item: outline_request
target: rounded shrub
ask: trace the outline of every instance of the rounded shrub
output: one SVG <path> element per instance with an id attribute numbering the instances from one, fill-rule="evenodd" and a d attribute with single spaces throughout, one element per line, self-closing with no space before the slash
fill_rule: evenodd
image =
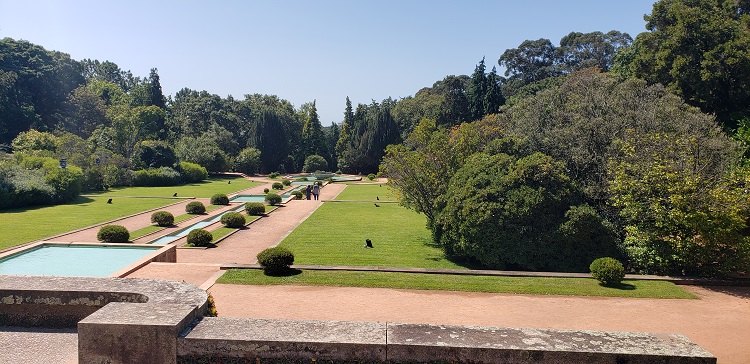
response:
<path id="1" fill-rule="evenodd" d="M 194 229 L 188 233 L 187 238 L 187 243 L 194 246 L 201 247 L 206 247 L 210 245 L 210 242 L 214 239 L 211 233 L 203 229 Z"/>
<path id="2" fill-rule="evenodd" d="M 283 275 L 289 271 L 290 267 L 294 262 L 294 257 L 291 251 L 282 247 L 272 247 L 264 250 L 257 255 L 258 264 L 262 267 L 266 275 Z"/>
<path id="3" fill-rule="evenodd" d="M 609 257 L 595 259 L 590 266 L 590 270 L 593 277 L 599 281 L 602 285 L 609 286 L 616 286 L 620 284 L 625 275 L 625 271 L 623 265 L 616 259 Z"/>
<path id="4" fill-rule="evenodd" d="M 263 194 L 267 194 L 270 190 L 268 188 L 264 188 L 263 192 L 265 193 Z"/>
<path id="5" fill-rule="evenodd" d="M 167 211 L 155 211 L 151 216 L 151 222 L 156 224 L 161 227 L 170 226 L 174 224 L 174 215 Z"/>
<path id="6" fill-rule="evenodd" d="M 118 225 L 105 225 L 100 228 L 97 234 L 97 240 L 108 243 L 125 243 L 129 241 L 130 235 L 128 231 L 124 226 Z"/>
<path id="7" fill-rule="evenodd" d="M 204 205 L 199 201 L 194 201 L 187 204 L 186 207 L 185 211 L 189 214 L 201 214 L 205 213 L 206 209 Z"/>
<path id="8" fill-rule="evenodd" d="M 371 173 L 372 174 L 368 174 L 367 178 L 371 181 L 375 180 L 376 179 L 376 175 Z"/>
<path id="9" fill-rule="evenodd" d="M 178 168 L 183 180 L 187 182 L 199 182 L 204 180 L 208 178 L 208 173 L 206 168 L 200 165 L 195 163 L 185 162 L 181 162 L 178 164 Z"/>
<path id="10" fill-rule="evenodd" d="M 278 172 L 273 172 L 269 174 L 268 177 L 274 179 L 272 178 L 276 178 L 280 176 L 280 173 Z"/>
<path id="11" fill-rule="evenodd" d="M 253 216 L 260 216 L 264 214 L 265 214 L 265 207 L 263 203 L 257 202 L 249 202 L 245 204 L 245 210 L 248 215 Z"/>
<path id="12" fill-rule="evenodd" d="M 275 193 L 271 192 L 269 192 L 265 197 L 265 201 L 270 205 L 276 205 L 281 204 L 282 200 L 281 196 Z"/>
<path id="13" fill-rule="evenodd" d="M 290 179 L 283 179 L 282 182 L 283 185 L 286 186 L 290 186 L 292 182 Z"/>
<path id="14" fill-rule="evenodd" d="M 304 197 L 303 191 L 297 190 L 293 192 L 292 191 L 292 195 L 298 200 L 302 200 Z"/>
<path id="15" fill-rule="evenodd" d="M 215 194 L 210 198 L 210 203 L 213 205 L 228 205 L 229 203 L 229 199 L 227 195 L 223 194 Z"/>
<path id="16" fill-rule="evenodd" d="M 280 190 L 284 188 L 284 187 L 283 183 L 279 182 L 275 182 L 272 184 L 272 188 L 275 190 Z"/>
<path id="17" fill-rule="evenodd" d="M 245 225 L 246 221 L 245 216 L 237 212 L 230 212 L 223 214 L 220 220 L 223 225 L 229 228 L 239 228 Z"/>

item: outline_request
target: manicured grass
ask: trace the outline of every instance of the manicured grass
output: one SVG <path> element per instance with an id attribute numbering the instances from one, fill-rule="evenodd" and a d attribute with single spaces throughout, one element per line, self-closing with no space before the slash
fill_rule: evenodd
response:
<path id="1" fill-rule="evenodd" d="M 240 177 L 229 177 L 211 176 L 207 181 L 177 186 L 159 187 L 133 187 L 115 188 L 96 194 L 109 197 L 118 196 L 150 196 L 171 197 L 175 192 L 180 197 L 190 197 L 209 198 L 215 194 L 220 193 L 228 194 L 252 187 L 260 185 L 259 182 L 250 181 Z M 231 181 L 231 184 L 227 183 Z"/>
<path id="2" fill-rule="evenodd" d="M 334 200 L 353 201 L 375 201 L 379 198 L 380 201 L 397 201 L 396 192 L 385 184 L 349 184 Z"/>
<path id="3" fill-rule="evenodd" d="M 108 196 L 93 196 L 85 197 L 81 196 L 72 203 L 63 205 L 36 207 L 0 211 L 0 249 L 6 248 L 88 226 L 174 203 L 176 200 L 160 198 L 115 198 L 112 204 L 107 204 Z"/>
<path id="4" fill-rule="evenodd" d="M 204 216 L 204 215 L 184 214 L 183 214 L 175 217 L 174 222 L 174 224 L 177 224 L 183 221 L 184 221 L 200 216 Z"/>
<path id="5" fill-rule="evenodd" d="M 237 230 L 238 229 L 234 228 L 222 227 L 224 226 L 220 227 L 215 230 L 211 231 L 212 237 L 213 235 L 213 240 L 211 241 L 215 242 L 219 239 Z"/>
<path id="6" fill-rule="evenodd" d="M 624 281 L 622 286 L 618 288 L 602 287 L 595 279 L 571 278 L 501 277 L 491 276 L 472 276 L 437 274 L 396 273 L 384 272 L 318 271 L 303 271 L 299 274 L 282 277 L 265 276 L 261 270 L 253 269 L 233 269 L 224 274 L 216 283 L 224 284 L 275 285 L 334 286 L 456 291 L 525 294 L 618 297 L 641 298 L 674 298 L 691 299 L 696 297 L 671 283 L 659 281 Z"/>
<path id="7" fill-rule="evenodd" d="M 426 217 L 393 203 L 382 204 L 377 207 L 368 202 L 326 202 L 279 244 L 294 252 L 296 264 L 327 265 L 373 266 L 440 268 L 448 268 L 459 269 L 464 268 L 446 259 L 443 253 L 439 248 L 429 245 L 431 241 L 430 233 L 426 227 Z M 372 240 L 374 248 L 370 249 L 363 247 L 367 238 Z"/>
<path id="8" fill-rule="evenodd" d="M 151 225 L 146 227 L 130 232 L 130 240 L 133 240 L 148 234 L 164 229 L 166 227 L 162 227 L 155 225 Z"/>

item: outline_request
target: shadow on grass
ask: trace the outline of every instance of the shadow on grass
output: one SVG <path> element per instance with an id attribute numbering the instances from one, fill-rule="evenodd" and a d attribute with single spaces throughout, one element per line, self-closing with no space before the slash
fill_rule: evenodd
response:
<path id="1" fill-rule="evenodd" d="M 38 205 L 23 207 L 4 210 L 0 210 L 0 212 L 5 213 L 23 213 L 29 211 L 39 210 L 40 209 L 62 205 L 83 205 L 91 203 L 95 201 L 94 199 L 88 197 L 80 196 L 73 200 L 69 202 L 56 205 Z"/>
<path id="2" fill-rule="evenodd" d="M 636 288 L 634 285 L 625 283 L 620 283 L 616 285 L 607 285 L 600 283 L 599 284 L 600 286 L 605 288 L 609 288 L 621 290 L 635 290 Z"/>
<path id="3" fill-rule="evenodd" d="M 264 275 L 272 277 L 286 277 L 295 276 L 301 274 L 303 271 L 299 269 L 291 268 L 284 272 L 270 273 L 264 271 Z"/>

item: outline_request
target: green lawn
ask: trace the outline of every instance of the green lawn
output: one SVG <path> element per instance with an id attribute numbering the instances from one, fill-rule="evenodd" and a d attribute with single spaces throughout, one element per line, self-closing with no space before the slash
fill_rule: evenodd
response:
<path id="1" fill-rule="evenodd" d="M 615 288 L 602 287 L 595 279 L 571 278 L 500 277 L 492 276 L 471 276 L 457 275 L 377 272 L 327 271 L 303 271 L 299 274 L 283 277 L 272 277 L 264 275 L 261 269 L 233 269 L 224 274 L 217 282 L 223 284 L 276 285 L 338 286 L 452 291 L 525 294 L 585 296 L 626 297 L 639 298 L 679 298 L 688 299 L 696 297 L 671 283 L 659 281 L 638 281 L 626 280 L 621 287 Z"/>
<path id="2" fill-rule="evenodd" d="M 375 201 L 379 198 L 380 201 L 397 201 L 395 191 L 390 188 L 385 184 L 380 185 L 376 184 L 372 185 L 359 184 L 349 184 L 334 200 L 353 201 Z"/>
<path id="3" fill-rule="evenodd" d="M 240 177 L 211 176 L 207 181 L 178 186 L 158 187 L 133 187 L 115 188 L 96 194 L 109 197 L 124 196 L 172 197 L 175 192 L 180 197 L 188 197 L 209 198 L 215 194 L 219 193 L 230 194 L 245 189 L 260 185 L 259 182 L 250 181 Z"/>
<path id="4" fill-rule="evenodd" d="M 447 268 L 460 269 L 464 268 L 446 259 L 440 249 L 430 245 L 431 237 L 424 216 L 393 203 L 380 204 L 378 208 L 369 202 L 326 202 L 279 244 L 288 248 L 295 254 L 295 264 L 366 266 L 414 267 L 431 268 Z M 363 248 L 367 238 L 372 240 L 374 249 Z M 348 186 L 345 191 L 354 187 L 367 189 L 371 186 Z"/>
<path id="5" fill-rule="evenodd" d="M 11 247 L 24 243 L 111 220 L 177 202 L 176 200 L 160 198 L 119 198 L 114 200 L 112 204 L 107 204 L 108 196 L 83 196 L 76 199 L 73 203 L 61 205 L 34 207 L 0 211 L 0 240 L 0 249 Z"/>
<path id="6" fill-rule="evenodd" d="M 138 238 L 143 236 L 160 230 L 165 229 L 165 227 L 161 227 L 156 225 L 149 225 L 149 226 L 133 231 L 130 232 L 130 239 L 131 241 Z"/>

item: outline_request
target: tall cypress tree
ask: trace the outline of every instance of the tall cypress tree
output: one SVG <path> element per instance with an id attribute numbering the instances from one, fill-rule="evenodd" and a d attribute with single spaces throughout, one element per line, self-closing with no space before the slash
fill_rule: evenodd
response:
<path id="1" fill-rule="evenodd" d="M 497 74 L 495 66 L 493 66 L 492 70 L 487 76 L 487 89 L 486 93 L 484 97 L 484 115 L 494 114 L 498 112 L 500 106 L 504 104 L 505 100 L 502 94 L 501 90 L 500 79 Z"/>
<path id="2" fill-rule="evenodd" d="M 486 108 L 485 105 L 485 97 L 488 88 L 487 81 L 485 74 L 485 60 L 484 57 L 475 68 L 474 72 L 468 83 L 467 90 L 467 96 L 469 103 L 469 111 L 471 120 L 476 120 L 480 119 L 484 116 Z"/>
<path id="3" fill-rule="evenodd" d="M 148 82 L 149 104 L 161 108 L 162 110 L 166 110 L 166 103 L 164 95 L 163 95 L 157 68 L 152 68 L 149 75 Z M 166 117 L 163 117 L 156 121 L 156 127 L 158 138 L 163 141 L 167 136 L 167 129 L 165 125 L 165 121 Z"/>
<path id="4" fill-rule="evenodd" d="M 351 102 L 348 96 L 346 98 L 346 105 L 343 122 L 340 130 L 338 139 L 335 145 L 335 152 L 337 159 L 341 161 L 345 160 L 344 154 L 349 147 L 350 149 L 352 142 L 352 135 L 354 124 L 354 115 Z M 340 165 L 338 169 L 342 169 Z"/>
<path id="5" fill-rule="evenodd" d="M 326 147 L 325 138 L 322 131 L 322 125 L 317 114 L 316 101 L 313 101 L 308 112 L 308 114 L 304 124 L 302 133 L 303 137 L 303 142 L 305 154 L 307 156 L 315 154 L 323 156 L 327 154 Z"/>

